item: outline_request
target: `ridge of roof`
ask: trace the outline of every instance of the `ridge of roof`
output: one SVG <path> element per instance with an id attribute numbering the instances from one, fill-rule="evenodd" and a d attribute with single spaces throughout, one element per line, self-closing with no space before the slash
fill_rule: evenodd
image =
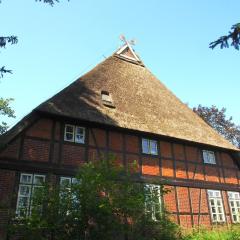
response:
<path id="1" fill-rule="evenodd" d="M 155 77 L 147 68 L 137 64 L 133 64 L 127 60 L 113 54 L 87 73 L 37 108 L 39 110 L 84 120 L 107 124 L 120 127 L 125 128 L 158 134 L 171 137 L 234 150 L 238 150 L 234 146 L 222 137 L 182 102 Z M 101 90 L 105 90 L 111 93 L 116 108 L 112 109 L 108 108 L 101 103 Z"/>
<path id="2" fill-rule="evenodd" d="M 133 61 L 117 54 L 116 52 L 65 88 L 41 104 L 33 110 L 49 114 L 102 124 L 122 128 L 164 136 L 168 137 L 226 149 L 236 151 L 240 151 L 220 135 L 189 108 L 183 103 L 160 81 L 143 65 L 142 61 Z M 115 108 L 106 107 L 101 100 L 101 93 L 103 90 L 110 93 L 114 102 Z M 18 128 L 17 132 L 22 128 Z"/>

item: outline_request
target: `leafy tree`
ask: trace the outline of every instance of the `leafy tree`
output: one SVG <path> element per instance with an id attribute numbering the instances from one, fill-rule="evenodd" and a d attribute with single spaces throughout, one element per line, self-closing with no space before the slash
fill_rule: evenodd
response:
<path id="1" fill-rule="evenodd" d="M 127 172 L 121 167 L 114 164 L 114 161 L 102 161 L 104 160 L 84 164 L 80 169 L 74 182 L 71 186 L 68 184 L 64 184 L 57 188 L 50 185 L 44 187 L 34 195 L 33 203 L 34 203 L 31 216 L 24 217 L 10 227 L 12 234 L 18 233 L 21 237 L 18 239 L 31 240 L 39 239 L 45 240 L 49 239 L 54 240 L 72 239 L 93 240 L 127 239 L 132 240 L 155 240 L 160 239 L 170 240 L 178 239 L 178 227 L 170 221 L 164 211 L 159 216 L 158 221 L 153 221 L 150 213 L 146 214 L 145 207 L 146 201 L 145 194 L 147 190 L 144 185 L 133 181 L 133 175 Z M 155 194 L 146 200 L 153 202 L 158 196 Z"/>
<path id="2" fill-rule="evenodd" d="M 201 105 L 197 105 L 199 106 L 193 108 L 193 111 L 199 115 L 202 119 L 212 127 L 219 133 L 228 140 L 232 143 L 239 148 L 240 148 L 240 126 L 236 125 L 233 121 L 232 117 L 227 118 L 226 113 L 226 108 L 219 109 L 215 106 L 213 105 L 210 107 L 205 107 Z"/>
<path id="3" fill-rule="evenodd" d="M 232 46 L 236 49 L 239 50 L 240 42 L 240 23 L 237 23 L 231 27 L 231 31 L 229 31 L 228 35 L 222 36 L 217 40 L 210 43 L 209 46 L 212 50 L 213 49 L 217 46 L 220 46 L 221 50 L 223 48 L 229 48 L 229 40 L 231 45 Z"/>
<path id="4" fill-rule="evenodd" d="M 15 117 L 14 113 L 14 109 L 13 111 L 12 109 L 9 104 L 10 104 L 10 102 L 14 99 L 10 98 L 6 99 L 0 98 L 0 115 L 1 115 L 9 117 Z M 6 122 L 2 121 L 0 124 L 0 135 L 4 133 L 7 129 L 8 127 Z"/>
<path id="5" fill-rule="evenodd" d="M 14 111 L 10 106 L 10 102 L 14 100 L 11 98 L 3 99 L 5 98 L 0 97 L 0 114 L 1 116 L 14 117 Z M 0 48 L 5 48 L 7 44 L 7 43 L 12 44 L 16 44 L 18 40 L 16 36 L 11 36 L 7 37 L 0 37 Z M 7 129 L 8 127 L 6 122 L 2 121 L 0 123 L 0 135 L 4 133 Z M 8 69 L 5 68 L 5 66 L 1 66 L 3 67 L 0 67 L 0 78 L 2 78 L 4 74 L 8 73 L 12 73 L 12 71 Z"/>

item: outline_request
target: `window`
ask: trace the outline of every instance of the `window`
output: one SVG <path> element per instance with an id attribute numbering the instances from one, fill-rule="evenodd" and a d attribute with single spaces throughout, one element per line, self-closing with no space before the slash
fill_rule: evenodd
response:
<path id="1" fill-rule="evenodd" d="M 38 189 L 42 187 L 42 186 L 45 181 L 45 175 L 34 174 L 22 173 L 20 176 L 20 180 L 18 194 L 16 211 L 16 215 L 19 217 L 29 215 L 31 214 L 32 202 L 33 193 Z"/>
<path id="2" fill-rule="evenodd" d="M 225 222 L 225 217 L 223 208 L 223 204 L 221 195 L 220 191 L 212 190 L 208 190 L 208 197 L 211 213 L 213 223 L 214 222 Z"/>
<path id="3" fill-rule="evenodd" d="M 85 141 L 85 128 L 77 126 L 66 124 L 65 127 L 64 140 L 66 141 L 80 143 L 84 143 Z"/>
<path id="4" fill-rule="evenodd" d="M 212 164 L 216 164 L 215 155 L 213 151 L 211 151 L 203 150 L 203 157 L 204 163 Z"/>
<path id="5" fill-rule="evenodd" d="M 152 140 L 143 138 L 142 141 L 142 152 L 148 154 L 157 155 L 158 153 L 157 145 L 157 141 L 156 140 Z"/>
<path id="6" fill-rule="evenodd" d="M 85 129 L 81 127 L 76 126 L 75 129 L 75 142 L 80 143 L 84 143 L 85 141 Z"/>
<path id="7" fill-rule="evenodd" d="M 73 186 L 73 185 L 79 182 L 78 179 L 71 177 L 60 177 L 60 199 L 64 201 L 62 202 L 65 202 L 64 199 L 68 201 L 70 197 L 71 201 L 71 206 L 69 206 L 69 208 L 66 212 L 67 216 L 68 215 L 72 212 L 77 211 L 78 207 L 79 209 L 79 203 L 80 205 L 79 199 L 76 194 L 76 188 L 74 191 Z M 67 209 L 63 209 L 64 212 Z"/>
<path id="8" fill-rule="evenodd" d="M 60 186 L 68 187 L 70 189 L 72 184 L 73 184 L 77 183 L 77 179 L 72 177 L 60 177 Z"/>
<path id="9" fill-rule="evenodd" d="M 228 192 L 228 198 L 231 211 L 232 217 L 233 222 L 236 223 L 240 223 L 240 193 L 236 192 Z"/>
<path id="10" fill-rule="evenodd" d="M 161 220 L 160 219 L 162 211 L 161 206 L 161 193 L 160 186 L 158 185 L 150 184 L 146 184 L 145 187 L 145 203 L 146 213 L 151 215 L 152 219 L 155 221 Z"/>

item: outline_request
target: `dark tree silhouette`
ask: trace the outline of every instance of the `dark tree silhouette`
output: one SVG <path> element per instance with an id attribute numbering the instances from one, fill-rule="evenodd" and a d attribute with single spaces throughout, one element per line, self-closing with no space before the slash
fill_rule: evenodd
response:
<path id="1" fill-rule="evenodd" d="M 5 48 L 7 44 L 15 44 L 19 41 L 18 40 L 16 36 L 11 36 L 3 37 L 4 36 L 0 37 L 0 48 Z M 8 73 L 12 73 L 12 70 L 9 70 L 4 67 L 6 66 L 2 66 L 0 69 L 0 78 L 2 78 L 4 74 Z"/>
<path id="2" fill-rule="evenodd" d="M 58 0 L 36 0 L 34 1 L 46 3 L 52 6 L 56 3 L 61 2 Z M 69 1 L 70 0 L 68 0 L 68 1 Z"/>
<path id="3" fill-rule="evenodd" d="M 227 118 L 226 113 L 226 108 L 219 109 L 215 106 L 213 105 L 210 107 L 206 107 L 201 105 L 197 105 L 199 106 L 193 108 L 193 111 L 199 115 L 202 119 L 212 127 L 220 134 L 237 147 L 240 148 L 240 126 L 235 124 L 232 117 Z"/>
<path id="4" fill-rule="evenodd" d="M 238 24 L 233 25 L 231 29 L 231 30 L 228 35 L 222 36 L 217 40 L 210 43 L 209 46 L 212 50 L 213 49 L 217 46 L 220 46 L 221 50 L 223 48 L 229 48 L 229 43 L 230 41 L 230 45 L 234 47 L 237 50 L 239 50 L 240 42 L 240 23 L 236 23 Z"/>

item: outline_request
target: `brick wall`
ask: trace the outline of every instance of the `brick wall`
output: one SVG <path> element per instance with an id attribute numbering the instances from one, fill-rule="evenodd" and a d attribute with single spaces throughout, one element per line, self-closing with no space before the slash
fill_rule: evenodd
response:
<path id="1" fill-rule="evenodd" d="M 0 169 L 0 239 L 4 239 L 6 236 L 6 231 L 5 231 L 7 226 L 8 220 L 10 213 L 11 204 L 13 200 L 14 195 L 13 194 L 14 190 L 15 176 L 15 171 L 3 170 Z"/>
<path id="2" fill-rule="evenodd" d="M 5 148 L 1 153 L 0 151 L 0 156 L 1 158 L 5 158 L 18 159 L 20 146 L 20 138 L 16 139 L 12 142 L 8 144 L 7 148 Z"/>
<path id="3" fill-rule="evenodd" d="M 60 121 L 56 121 L 49 119 L 40 119 L 8 145 L 0 154 L 0 163 L 8 158 L 17 161 L 21 161 L 23 172 L 25 162 L 32 163 L 32 167 L 36 163 L 40 163 L 46 168 L 50 168 L 54 169 L 56 166 L 62 169 L 78 167 L 85 162 L 90 161 L 98 161 L 100 157 L 105 158 L 112 154 L 117 164 L 122 164 L 132 171 L 134 170 L 129 165 L 136 161 L 136 171 L 147 177 L 156 177 L 162 179 L 166 179 L 168 184 L 178 181 L 188 183 L 195 181 L 200 182 L 203 187 L 205 182 L 216 184 L 229 184 L 233 186 L 240 183 L 240 172 L 230 155 L 225 152 L 215 151 L 217 165 L 203 164 L 202 153 L 202 149 L 196 146 L 190 146 L 178 143 L 169 142 L 165 140 L 157 139 L 159 153 L 157 156 L 142 154 L 141 137 L 133 134 L 94 128 L 86 128 L 86 142 L 82 144 L 63 141 L 63 132 L 64 126 Z M 206 189 L 179 186 L 175 187 L 168 187 L 172 189 L 164 198 L 166 205 L 175 221 L 186 227 L 198 225 L 210 225 L 210 219 L 207 198 Z M 4 174 L 1 179 L 9 179 L 12 173 Z M 7 187 L 11 193 L 12 186 L 6 185 L 5 192 Z M 227 210 L 227 198 L 224 201 Z M 228 222 L 231 222 L 229 212 Z M 223 196 L 227 194 L 223 192 Z"/>
<path id="4" fill-rule="evenodd" d="M 87 135 L 86 144 L 79 144 L 64 142 L 61 130 L 65 128 L 59 121 L 55 122 L 49 119 L 40 119 L 25 132 L 22 150 L 20 149 L 21 136 L 11 143 L 5 150 L 0 153 L 0 158 L 9 158 L 18 159 L 19 152 L 21 152 L 20 160 L 26 161 L 51 163 L 75 166 L 77 166 L 81 163 L 99 158 L 99 151 L 104 157 L 108 152 L 116 156 L 116 161 L 120 164 L 126 165 L 136 160 L 139 168 L 139 172 L 145 175 L 159 176 L 165 178 L 172 178 L 193 180 L 200 181 L 206 181 L 216 183 L 239 184 L 240 172 L 230 155 L 228 153 L 215 151 L 217 165 L 203 164 L 202 153 L 202 149 L 194 146 L 189 146 L 178 143 L 172 143 L 165 141 L 158 141 L 159 151 L 159 155 L 157 156 L 142 154 L 141 137 L 133 134 L 125 134 L 115 131 L 108 131 L 96 128 L 87 129 Z"/>
<path id="5" fill-rule="evenodd" d="M 176 223 L 180 223 L 183 228 L 187 228 L 192 227 L 196 228 L 205 226 L 206 227 L 210 226 L 211 222 L 211 217 L 208 210 L 208 203 L 207 194 L 205 189 L 194 188 L 180 187 L 174 187 L 168 186 L 164 189 L 168 191 L 163 197 L 166 210 L 170 213 Z"/>

